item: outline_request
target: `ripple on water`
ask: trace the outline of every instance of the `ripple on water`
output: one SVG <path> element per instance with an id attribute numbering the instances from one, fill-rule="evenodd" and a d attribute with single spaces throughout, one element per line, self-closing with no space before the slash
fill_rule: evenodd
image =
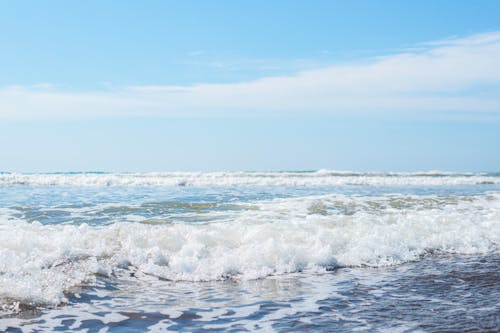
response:
<path id="1" fill-rule="evenodd" d="M 193 283 L 162 281 L 151 276 L 134 277 L 125 270 L 111 278 L 99 278 L 95 287 L 88 287 L 70 296 L 69 304 L 49 309 L 26 309 L 16 314 L 5 314 L 0 317 L 0 330 L 10 332 L 35 330 L 83 330 L 98 331 L 105 328 L 110 332 L 144 330 L 157 331 L 161 329 L 188 331 L 238 331 L 273 330 L 285 332 L 310 330 L 321 331 L 346 331 L 350 330 L 401 331 L 497 331 L 500 327 L 498 300 L 500 296 L 500 254 L 493 254 L 486 256 L 455 256 L 447 255 L 427 257 L 422 260 L 394 267 L 376 268 L 345 268 L 322 274 L 297 273 L 248 281 L 218 281 Z"/>

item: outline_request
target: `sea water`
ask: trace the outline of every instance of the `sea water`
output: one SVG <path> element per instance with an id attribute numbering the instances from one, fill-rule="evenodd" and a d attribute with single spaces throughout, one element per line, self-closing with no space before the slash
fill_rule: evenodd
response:
<path id="1" fill-rule="evenodd" d="M 500 330 L 500 174 L 431 172 L 411 173 L 362 173 L 321 170 L 312 172 L 156 173 L 131 174 L 89 173 L 18 174 L 0 172 L 0 331 L 15 332 L 76 331 L 90 332 L 199 331 L 386 331 L 390 332 L 456 330 L 496 331 Z"/>

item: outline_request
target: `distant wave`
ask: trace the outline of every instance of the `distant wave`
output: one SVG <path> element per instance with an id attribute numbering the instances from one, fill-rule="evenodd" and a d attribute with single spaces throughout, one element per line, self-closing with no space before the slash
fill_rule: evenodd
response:
<path id="1" fill-rule="evenodd" d="M 485 185 L 500 184 L 500 173 L 463 173 L 439 171 L 405 172 L 363 172 L 323 170 L 313 171 L 252 172 L 167 172 L 133 173 L 79 172 L 41 173 L 14 173 L 0 172 L 0 186 L 17 185 L 35 185 L 48 186 L 52 185 L 69 186 L 324 186 L 352 185 L 397 186 L 428 185 Z"/>

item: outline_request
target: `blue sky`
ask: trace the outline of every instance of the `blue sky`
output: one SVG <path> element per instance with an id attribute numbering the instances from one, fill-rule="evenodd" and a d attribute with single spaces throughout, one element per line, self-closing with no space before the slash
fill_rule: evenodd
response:
<path id="1" fill-rule="evenodd" d="M 459 170 L 464 171 L 500 171 L 500 1 L 323 1 L 81 1 L 0 1 L 0 144 L 2 148 L 0 170 L 24 172 L 86 170 L 122 171 L 347 169 L 365 171 Z"/>

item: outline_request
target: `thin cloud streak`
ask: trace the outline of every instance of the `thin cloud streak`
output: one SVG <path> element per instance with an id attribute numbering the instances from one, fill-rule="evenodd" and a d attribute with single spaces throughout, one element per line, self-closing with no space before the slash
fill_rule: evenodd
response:
<path id="1" fill-rule="evenodd" d="M 314 70 L 303 71 L 291 76 L 266 77 L 254 81 L 223 84 L 200 84 L 189 86 L 134 86 L 98 93 L 71 93 L 58 91 L 47 86 L 42 88 L 26 87 L 8 87 L 0 90 L 0 118 L 7 119 L 71 118 L 141 116 L 231 116 L 280 114 L 304 114 L 313 112 L 329 114 L 344 113 L 360 113 L 381 114 L 386 113 L 447 112 L 500 113 L 500 32 L 491 32 L 455 39 L 451 39 L 421 44 L 418 50 L 372 59 L 356 64 L 331 66 Z"/>

